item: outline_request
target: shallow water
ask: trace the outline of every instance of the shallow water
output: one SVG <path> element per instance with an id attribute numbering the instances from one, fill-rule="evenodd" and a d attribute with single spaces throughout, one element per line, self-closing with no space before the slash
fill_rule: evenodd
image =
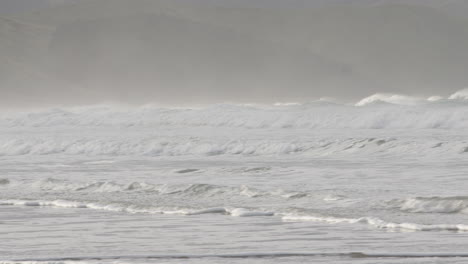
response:
<path id="1" fill-rule="evenodd" d="M 176 109 L 149 107 L 135 108 L 99 107 L 46 110 L 21 113 L 5 113 L 0 120 L 0 262 L 91 263 L 272 263 L 323 262 L 346 263 L 466 263 L 468 236 L 468 169 L 466 165 L 468 141 L 467 105 L 460 103 L 438 103 L 413 106 L 375 105 L 360 107 L 322 104 L 264 107 L 222 105 L 199 109 Z"/>

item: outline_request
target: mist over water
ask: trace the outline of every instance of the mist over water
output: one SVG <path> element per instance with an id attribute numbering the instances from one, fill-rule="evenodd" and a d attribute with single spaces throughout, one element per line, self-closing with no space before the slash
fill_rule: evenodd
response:
<path id="1" fill-rule="evenodd" d="M 152 103 L 184 105 L 197 103 L 242 102 L 268 103 L 293 101 L 306 102 L 325 97 L 333 97 L 343 101 L 356 101 L 375 93 L 406 94 L 412 96 L 448 95 L 468 85 L 467 69 L 468 19 L 455 12 L 467 7 L 465 1 L 451 1 L 443 5 L 436 1 L 350 1 L 274 2 L 256 1 L 249 3 L 226 1 L 213 2 L 207 1 L 124 0 L 110 1 L 77 0 L 36 4 L 34 10 L 18 8 L 0 16 L 0 57 L 2 61 L 0 74 L 1 104 L 12 106 L 91 104 L 112 101 L 137 104 Z"/>

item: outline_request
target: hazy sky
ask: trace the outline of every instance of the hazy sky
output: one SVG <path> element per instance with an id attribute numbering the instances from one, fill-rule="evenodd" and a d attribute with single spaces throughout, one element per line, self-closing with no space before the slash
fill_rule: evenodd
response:
<path id="1" fill-rule="evenodd" d="M 68 2 L 71 0 L 0 0 L 0 13 L 5 14 L 23 12 L 25 12 L 38 9 L 39 8 L 44 8 L 49 7 L 52 5 L 58 4 L 66 2 Z"/>
<path id="2" fill-rule="evenodd" d="M 270 7 L 307 7 L 331 4 L 355 3 L 364 4 L 400 3 L 408 3 L 420 5 L 427 5 L 442 8 L 447 8 L 454 12 L 458 12 L 461 13 L 467 11 L 467 6 L 464 4 L 465 0 L 172 0 L 176 2 L 193 2 L 206 3 L 215 5 L 234 6 Z M 38 8 L 42 8 L 65 3 L 82 1 L 84 0 L 0 0 L 0 13 L 9 13 L 30 11 Z"/>
<path id="3" fill-rule="evenodd" d="M 423 96 L 446 95 L 468 86 L 468 14 L 468 1 L 456 0 L 246 0 L 0 0 L 0 36 L 0 59 L 4 62 L 0 66 L 0 104 L 82 103 L 93 103 L 109 100 L 136 102 L 160 101 L 177 103 L 233 101 L 274 101 L 311 100 L 326 96 L 355 100 L 377 92 L 410 94 Z M 49 8 L 71 1 L 77 4 L 57 9 Z M 257 7 L 244 9 L 239 7 Z"/>

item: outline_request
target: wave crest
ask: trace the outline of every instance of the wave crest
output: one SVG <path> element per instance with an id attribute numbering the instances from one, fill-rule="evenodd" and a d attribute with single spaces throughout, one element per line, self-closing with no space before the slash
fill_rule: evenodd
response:
<path id="1" fill-rule="evenodd" d="M 388 222 L 378 218 L 372 217 L 350 218 L 323 217 L 309 216 L 304 216 L 288 215 L 283 217 L 283 220 L 288 221 L 304 221 L 323 222 L 333 224 L 366 224 L 373 227 L 381 229 L 399 230 L 418 231 L 468 231 L 468 225 L 460 224 L 437 224 L 431 225 L 412 223 L 398 223 Z"/>
<path id="2" fill-rule="evenodd" d="M 220 104 L 199 108 L 166 108 L 150 105 L 138 107 L 124 107 L 112 105 L 104 106 L 87 106 L 71 108 L 57 108 L 25 112 L 16 112 L 4 113 L 0 115 L 0 128 L 59 128 L 106 128 L 133 129 L 137 127 L 147 127 L 151 128 L 170 127 L 233 127 L 251 129 L 290 129 L 295 128 L 318 129 L 374 129 L 397 128 L 405 129 L 438 128 L 468 128 L 468 120 L 465 118 L 468 114 L 468 98 L 468 88 L 453 94 L 447 99 L 439 97 L 422 98 L 404 95 L 392 94 L 376 94 L 361 100 L 354 106 L 345 104 L 317 102 L 300 104 L 252 105 L 240 105 Z"/>
<path id="3" fill-rule="evenodd" d="M 183 156 L 199 156 L 203 157 L 216 156 L 258 156 L 291 155 L 329 156 L 364 155 L 378 155 L 387 154 L 429 156 L 447 156 L 462 155 L 468 153 L 468 142 L 462 138 L 452 138 L 445 140 L 428 138 L 363 137 L 339 139 L 335 138 L 305 137 L 300 140 L 293 140 L 289 138 L 268 140 L 260 138 L 255 140 L 247 139 L 232 140 L 228 139 L 205 139 L 180 137 L 135 138 L 123 139 L 109 137 L 99 139 L 91 138 L 63 138 L 45 139 L 32 137 L 21 139 L 0 139 L 0 156 L 49 155 L 120 156 L 168 157 Z M 113 166 L 112 161 L 86 163 L 87 166 Z"/>
<path id="4" fill-rule="evenodd" d="M 452 100 L 468 100 L 468 88 L 458 91 L 450 96 L 449 99 Z"/>
<path id="5" fill-rule="evenodd" d="M 386 103 L 400 105 L 418 105 L 427 102 L 426 100 L 421 98 L 403 95 L 395 94 L 374 94 L 374 95 L 367 97 L 356 103 L 356 106 L 363 106 L 381 103 Z"/>
<path id="6" fill-rule="evenodd" d="M 404 211 L 415 213 L 468 213 L 468 197 L 459 196 L 461 197 L 424 197 L 410 198 L 402 201 L 400 208 L 403 212 Z"/>

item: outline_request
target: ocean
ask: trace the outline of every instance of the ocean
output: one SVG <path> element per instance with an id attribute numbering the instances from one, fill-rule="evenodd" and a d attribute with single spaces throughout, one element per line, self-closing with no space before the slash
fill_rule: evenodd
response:
<path id="1" fill-rule="evenodd" d="M 428 100 L 392 95 L 380 95 L 367 98 L 355 105 L 322 100 L 308 103 L 248 104 L 218 104 L 195 107 L 129 106 L 114 104 L 1 111 L 0 119 L 0 263 L 466 263 L 468 259 L 468 106 L 461 91 L 449 99 L 435 98 Z"/>

